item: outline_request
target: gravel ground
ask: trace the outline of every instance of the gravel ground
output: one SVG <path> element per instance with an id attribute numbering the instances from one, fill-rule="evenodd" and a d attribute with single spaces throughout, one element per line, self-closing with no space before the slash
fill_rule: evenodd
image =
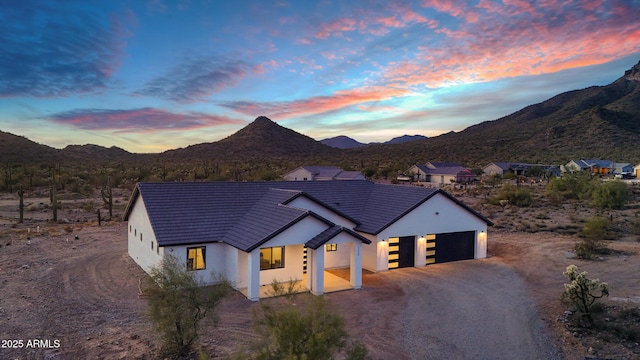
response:
<path id="1" fill-rule="evenodd" d="M 421 269 L 404 269 L 379 275 L 400 286 L 405 291 L 406 305 L 402 314 L 402 345 L 412 359 L 561 359 L 544 323 L 540 318 L 522 279 L 508 267 L 493 259 L 487 259 L 434 265 Z"/>

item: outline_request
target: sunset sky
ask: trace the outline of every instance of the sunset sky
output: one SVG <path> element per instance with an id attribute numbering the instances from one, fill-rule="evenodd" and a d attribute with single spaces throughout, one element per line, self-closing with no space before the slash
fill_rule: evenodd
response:
<path id="1" fill-rule="evenodd" d="M 220 1 L 216 0 L 64 1 L 0 0 L 0 129 L 59 149 L 70 144 L 94 144 L 120 147 L 132 152 L 156 152 L 225 138 L 261 115 L 318 140 L 343 134 L 362 142 L 385 141 L 404 134 L 434 136 L 500 117 L 568 90 L 611 83 L 640 60 L 640 0 L 614 1 L 586 0 L 490 0 L 468 1 L 444 0 L 399 1 Z"/>

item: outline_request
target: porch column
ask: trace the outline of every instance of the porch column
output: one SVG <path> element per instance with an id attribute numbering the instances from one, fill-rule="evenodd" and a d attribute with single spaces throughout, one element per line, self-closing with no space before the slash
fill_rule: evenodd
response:
<path id="1" fill-rule="evenodd" d="M 248 254 L 247 269 L 247 297 L 252 301 L 259 301 L 260 277 L 260 249 L 256 249 Z"/>
<path id="2" fill-rule="evenodd" d="M 324 292 L 324 246 L 320 246 L 319 248 L 311 251 L 313 261 L 311 267 L 307 270 L 311 269 L 311 274 L 307 273 L 307 276 L 312 278 L 310 290 L 312 294 L 317 295 L 322 295 Z"/>
<path id="3" fill-rule="evenodd" d="M 350 263 L 350 283 L 354 289 L 360 289 L 362 285 L 362 244 L 360 241 L 352 242 L 351 250 Z"/>
<path id="4" fill-rule="evenodd" d="M 306 267 L 307 265 L 306 276 L 306 288 L 311 290 L 312 288 L 312 276 L 313 272 L 312 270 L 315 262 L 313 252 L 315 251 L 310 248 L 307 248 L 307 262 Z"/>

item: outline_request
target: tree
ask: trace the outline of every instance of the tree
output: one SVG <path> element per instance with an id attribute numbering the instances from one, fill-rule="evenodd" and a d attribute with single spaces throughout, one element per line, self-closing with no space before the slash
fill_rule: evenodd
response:
<path id="1" fill-rule="evenodd" d="M 148 314 L 153 324 L 154 330 L 159 334 L 161 341 L 161 350 L 164 355 L 176 358 L 184 357 L 192 351 L 198 336 L 198 330 L 201 322 L 211 314 L 222 299 L 228 294 L 230 287 L 226 281 L 221 281 L 219 285 L 206 286 L 195 277 L 195 273 L 186 270 L 184 264 L 179 263 L 178 258 L 166 254 L 161 265 L 151 270 L 148 284 L 145 288 L 149 305 Z M 213 316 L 208 318 L 215 324 L 216 320 Z"/>
<path id="2" fill-rule="evenodd" d="M 609 295 L 608 284 L 597 279 L 587 279 L 587 271 L 579 272 L 576 265 L 569 265 L 563 274 L 570 282 L 564 285 L 565 290 L 562 296 L 562 301 L 567 304 L 572 305 L 575 309 L 579 313 L 588 320 L 591 325 L 593 325 L 592 308 L 596 301 L 601 298 Z"/>

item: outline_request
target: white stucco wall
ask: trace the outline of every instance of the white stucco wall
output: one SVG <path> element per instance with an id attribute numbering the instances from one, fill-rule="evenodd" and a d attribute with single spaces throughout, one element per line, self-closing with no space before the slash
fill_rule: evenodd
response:
<path id="1" fill-rule="evenodd" d="M 428 234 L 432 234 L 465 231 L 486 231 L 487 226 L 486 223 L 445 196 L 441 194 L 437 194 L 385 229 L 377 235 L 378 240 L 386 239 L 390 237 L 413 236 L 422 236 Z"/>
<path id="2" fill-rule="evenodd" d="M 356 224 L 351 221 L 307 198 L 303 196 L 301 196 L 288 203 L 288 206 L 309 210 L 319 215 L 336 224 L 352 229 Z"/>
<path id="3" fill-rule="evenodd" d="M 503 169 L 498 166 L 494 164 L 490 164 L 483 168 L 483 173 L 486 175 L 502 175 L 503 173 Z"/>
<path id="4" fill-rule="evenodd" d="M 322 246 L 325 252 L 324 257 L 324 263 L 325 269 L 329 269 L 349 267 L 350 266 L 353 237 L 343 232 L 330 240 L 327 244 L 337 244 L 337 251 L 326 251 L 326 247 Z M 364 248 L 369 245 L 363 244 Z"/>
<path id="5" fill-rule="evenodd" d="M 201 281 L 206 284 L 211 284 L 219 282 L 221 276 L 227 275 L 227 257 L 230 246 L 222 243 L 202 243 L 196 244 L 165 247 L 165 252 L 177 258 L 179 262 L 186 265 L 187 261 L 187 248 L 205 246 L 205 264 L 206 268 L 202 270 L 195 270 L 194 273 L 199 281 Z"/>
<path id="6" fill-rule="evenodd" d="M 287 281 L 291 279 L 295 279 L 302 280 L 303 272 L 303 256 L 304 244 L 309 240 L 327 228 L 327 224 L 310 216 L 308 216 L 287 229 L 253 251 L 259 253 L 261 248 L 280 246 L 285 246 L 285 267 L 281 269 L 260 270 L 260 285 L 266 285 L 271 283 L 274 278 L 280 281 Z"/>
<path id="7" fill-rule="evenodd" d="M 127 236 L 128 240 L 128 251 L 129 255 L 141 268 L 147 272 L 152 268 L 157 266 L 162 262 L 162 258 L 165 249 L 162 248 L 158 249 L 157 242 L 150 223 L 142 197 L 138 197 L 128 218 Z M 153 249 L 150 248 L 153 242 Z"/>
<path id="8" fill-rule="evenodd" d="M 301 168 L 293 170 L 289 173 L 284 175 L 284 179 L 291 181 L 302 181 L 306 178 L 309 181 L 313 180 L 312 175 L 309 171 Z"/>
<path id="9" fill-rule="evenodd" d="M 359 232 L 360 235 L 370 240 L 371 242 L 370 244 L 362 246 L 362 263 L 364 268 L 370 271 L 375 272 L 380 268 L 378 265 L 379 262 L 388 262 L 388 251 L 383 246 L 382 242 L 374 235 Z"/>
<path id="10" fill-rule="evenodd" d="M 436 195 L 379 233 L 376 237 L 366 234 L 360 234 L 372 240 L 372 245 L 363 247 L 363 268 L 372 271 L 383 271 L 388 270 L 388 244 L 386 240 L 390 237 L 415 236 L 419 238 L 428 234 L 432 234 L 468 231 L 484 232 L 484 239 L 476 235 L 475 258 L 486 258 L 486 239 L 487 227 L 486 223 L 442 194 Z M 415 266 L 425 266 L 425 242 L 416 241 Z"/>

